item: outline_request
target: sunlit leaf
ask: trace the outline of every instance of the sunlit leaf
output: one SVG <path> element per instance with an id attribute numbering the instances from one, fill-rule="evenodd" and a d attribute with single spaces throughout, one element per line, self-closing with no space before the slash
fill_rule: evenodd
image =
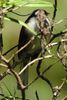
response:
<path id="1" fill-rule="evenodd" d="M 52 3 L 42 0 L 2 0 L 4 1 L 1 0 L 0 2 L 0 6 L 2 2 L 3 4 L 3 6 L 6 7 L 11 5 L 20 6 L 18 5 L 23 5 L 25 7 L 52 7 Z"/>
<path id="2" fill-rule="evenodd" d="M 4 19 L 6 20 L 15 22 L 25 27 L 31 32 L 35 35 L 39 34 L 37 33 L 30 27 L 28 25 L 22 21 L 11 18 L 9 18 L 5 17 Z"/>
<path id="3" fill-rule="evenodd" d="M 38 0 L 40 1 L 36 0 L 35 2 L 35 0 L 31 2 L 29 0 L 28 4 L 27 4 L 24 6 L 31 7 L 52 7 L 52 4 L 49 2 L 47 2 L 43 0 Z"/>

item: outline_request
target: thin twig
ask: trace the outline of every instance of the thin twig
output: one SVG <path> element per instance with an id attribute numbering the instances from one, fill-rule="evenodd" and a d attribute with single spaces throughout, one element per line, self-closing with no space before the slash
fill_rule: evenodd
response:
<path id="1" fill-rule="evenodd" d="M 9 62 L 20 52 L 30 44 L 34 39 L 34 37 L 32 37 L 26 44 L 17 51 L 16 52 L 16 53 L 11 56 L 9 60 Z"/>
<path id="2" fill-rule="evenodd" d="M 36 90 L 35 95 L 36 93 L 36 99 L 39 100 L 40 100 L 38 94 Z"/>
<path id="3" fill-rule="evenodd" d="M 40 70 L 42 62 L 42 58 L 41 60 L 40 59 L 37 65 L 36 70 L 38 77 L 39 77 L 43 80 L 46 81 L 51 88 L 51 89 L 53 93 L 53 88 L 51 82 L 47 79 L 49 78 L 45 78 L 47 77 L 45 76 L 42 74 L 41 74 Z M 42 55 L 40 56 L 42 57 Z"/>
<path id="4" fill-rule="evenodd" d="M 21 4 L 18 6 L 15 5 L 15 6 L 12 5 L 7 7 L 3 9 L 3 13 L 5 14 L 9 12 L 14 11 L 18 9 L 27 4 L 29 3 L 27 3 L 23 4 L 25 5 Z"/>
<path id="5" fill-rule="evenodd" d="M 67 33 L 67 30 L 63 31 L 62 31 L 56 34 L 53 34 L 53 35 L 49 43 L 51 42 L 56 38 L 66 33 Z"/>
<path id="6" fill-rule="evenodd" d="M 19 73 L 20 76 L 31 64 L 32 64 L 40 60 L 53 57 L 52 55 L 48 55 L 46 56 L 37 58 L 28 63 Z"/>
<path id="7" fill-rule="evenodd" d="M 2 63 L 0 63 L 0 66 L 4 66 L 2 67 L 8 68 L 8 66 Z"/>
<path id="8" fill-rule="evenodd" d="M 17 80 L 17 83 L 18 81 L 21 88 L 22 89 L 26 86 L 23 86 L 20 78 L 18 74 L 17 75 L 17 71 L 16 73 L 13 69 L 10 68 L 12 68 L 9 62 L 10 61 L 5 58 L 6 57 L 1 56 L 1 60 L 5 62 L 4 63 L 8 66 L 8 70 L 9 68 L 12 73 L 13 73 Z"/>
<path id="9" fill-rule="evenodd" d="M 57 11 L 57 0 L 54 0 L 54 9 L 53 16 L 52 20 L 55 20 L 56 15 Z"/>
<path id="10" fill-rule="evenodd" d="M 7 55 L 7 54 L 17 47 L 19 45 L 15 45 L 15 46 L 11 48 L 4 53 L 3 52 L 3 56 Z"/>
<path id="11" fill-rule="evenodd" d="M 2 53 L 3 41 L 2 36 L 3 26 L 3 22 L 4 16 L 1 5 L 0 6 L 0 53 Z"/>
<path id="12" fill-rule="evenodd" d="M 0 100 L 17 100 L 17 99 L 20 100 L 22 99 L 19 97 L 14 97 L 10 95 L 11 96 L 6 96 L 2 93 L 0 93 L 0 96 L 4 98 Z M 14 99 L 14 98 L 15 98 L 16 99 Z"/>
<path id="13" fill-rule="evenodd" d="M 54 24 L 55 19 L 57 10 L 57 0 L 54 0 L 54 4 L 55 2 L 54 6 L 54 10 L 52 20 L 51 31 L 52 32 L 53 32 Z"/>
<path id="14" fill-rule="evenodd" d="M 25 89 L 26 85 L 25 87 L 20 77 L 17 72 L 12 69 L 9 70 L 13 73 L 13 74 L 15 77 L 17 81 L 18 86 L 21 91 L 22 96 L 22 100 L 26 100 L 25 97 L 26 99 L 25 93 Z"/>
<path id="15" fill-rule="evenodd" d="M 67 100 L 67 96 L 66 96 L 61 100 Z"/>
<path id="16" fill-rule="evenodd" d="M 12 72 L 15 77 L 17 81 L 17 83 L 20 88 L 21 92 L 23 95 L 22 96 L 23 100 L 25 100 L 25 91 L 24 93 L 25 89 L 24 91 L 25 87 L 23 84 L 23 82 L 22 82 L 20 77 L 17 72 L 13 70 L 11 64 L 10 66 L 10 61 L 6 59 L 6 58 L 1 55 L 1 60 L 7 65 L 9 70 L 11 71 L 9 72 Z"/>
<path id="17" fill-rule="evenodd" d="M 63 87 L 65 83 L 65 81 L 63 81 L 59 87 L 57 86 L 53 88 L 54 93 L 53 94 L 53 99 L 51 100 L 56 100 L 59 95 L 61 90 Z"/>
<path id="18" fill-rule="evenodd" d="M 5 78 L 5 76 L 9 75 L 8 74 L 7 70 L 6 72 L 0 74 L 0 81 Z"/>
<path id="19" fill-rule="evenodd" d="M 31 13 L 25 14 L 20 14 L 13 11 L 9 11 L 19 16 L 26 16 L 31 15 Z"/>
<path id="20" fill-rule="evenodd" d="M 60 61 L 58 60 L 51 65 L 46 68 L 42 73 L 42 75 L 48 71 L 49 69 L 53 67 L 53 65 L 54 65 L 58 62 Z M 34 80 L 29 83 L 26 87 L 27 88 L 31 85 L 37 80 L 39 79 L 38 75 Z"/>
<path id="21" fill-rule="evenodd" d="M 9 70 L 12 72 L 16 79 L 19 86 L 22 91 L 25 87 L 22 82 L 20 77 L 17 72 L 12 69 Z"/>

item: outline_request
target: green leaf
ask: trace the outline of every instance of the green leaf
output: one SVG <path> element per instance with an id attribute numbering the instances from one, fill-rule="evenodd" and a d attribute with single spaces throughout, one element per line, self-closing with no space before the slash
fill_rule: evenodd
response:
<path id="1" fill-rule="evenodd" d="M 4 17 L 5 20 L 12 21 L 17 23 L 25 27 L 36 36 L 38 33 L 36 32 L 30 27 L 25 23 L 23 21 L 17 20 L 13 18 L 9 17 Z"/>
<path id="2" fill-rule="evenodd" d="M 53 5 L 49 2 L 42 0 L 28 0 L 27 4 L 24 6 L 29 7 L 52 7 Z"/>
<path id="3" fill-rule="evenodd" d="M 65 78 L 61 80 L 63 80 L 63 81 L 67 83 L 67 79 Z"/>
<path id="4" fill-rule="evenodd" d="M 52 7 L 50 5 L 42 4 L 28 4 L 24 6 L 28 7 Z"/>
<path id="5" fill-rule="evenodd" d="M 67 80 L 65 80 L 65 83 L 67 83 Z"/>
<path id="6" fill-rule="evenodd" d="M 0 1 L 0 6 L 1 4 L 1 2 L 3 2 L 3 6 L 6 7 L 11 5 L 20 6 L 21 5 L 25 7 L 52 7 L 53 6 L 52 3 L 42 0 L 4 0 L 4 1 Z"/>
<path id="7" fill-rule="evenodd" d="M 19 24 L 24 26 L 25 27 L 31 32 L 35 35 L 37 35 L 37 33 L 29 26 L 25 23 L 19 20 Z"/>

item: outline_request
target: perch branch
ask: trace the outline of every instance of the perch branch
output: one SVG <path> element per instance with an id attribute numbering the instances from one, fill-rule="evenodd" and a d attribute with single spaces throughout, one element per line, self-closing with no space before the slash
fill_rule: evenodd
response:
<path id="1" fill-rule="evenodd" d="M 4 57 L 1 55 L 1 61 L 2 61 L 7 65 L 9 70 L 10 70 L 11 74 L 12 72 L 15 77 L 17 81 L 17 84 L 20 88 L 22 94 L 24 93 L 25 86 L 24 86 L 22 81 L 21 80 L 20 76 L 17 74 L 18 73 L 13 70 L 11 65 L 10 64 L 10 60 L 8 60 Z M 25 95 L 22 95 L 22 97 L 23 98 L 25 98 Z M 25 99 L 23 99 L 23 100 L 24 100 Z"/>
<path id="2" fill-rule="evenodd" d="M 18 84 L 20 85 L 21 89 L 24 89 L 25 86 L 23 84 L 18 74 L 16 74 L 18 73 L 14 71 L 11 66 L 9 62 L 9 60 L 8 60 L 4 57 L 1 55 L 1 60 L 7 65 L 9 70 L 12 72 L 16 79 Z"/>
<path id="3" fill-rule="evenodd" d="M 20 76 L 31 64 L 32 64 L 40 60 L 53 57 L 52 55 L 48 55 L 46 56 L 37 58 L 28 63 L 19 73 Z"/>
<path id="4" fill-rule="evenodd" d="M 20 77 L 19 76 L 17 72 L 12 69 L 9 70 L 13 73 L 13 74 L 15 77 L 17 81 L 17 83 L 21 90 L 25 89 L 25 87 L 22 82 Z"/>
<path id="5" fill-rule="evenodd" d="M 9 60 L 9 62 L 21 51 L 29 45 L 34 39 L 34 37 L 33 37 L 22 47 L 14 54 L 13 54 Z"/>

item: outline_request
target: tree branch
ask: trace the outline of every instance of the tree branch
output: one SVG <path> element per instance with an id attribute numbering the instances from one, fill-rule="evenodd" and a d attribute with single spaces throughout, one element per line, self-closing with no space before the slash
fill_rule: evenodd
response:
<path id="1" fill-rule="evenodd" d="M 53 32 L 54 24 L 55 19 L 57 10 L 57 0 L 54 0 L 54 10 L 52 20 L 51 31 L 52 32 Z"/>
<path id="2" fill-rule="evenodd" d="M 57 86 L 53 88 L 53 93 L 54 91 L 53 95 L 53 99 L 51 100 L 56 100 L 59 95 L 61 90 L 63 87 L 65 83 L 65 81 L 63 81 L 60 86 Z"/>
<path id="3" fill-rule="evenodd" d="M 52 56 L 53 55 L 48 55 L 46 56 L 37 58 L 28 63 L 19 73 L 20 76 L 30 65 L 31 65 L 37 61 L 48 58 L 51 58 Z"/>
<path id="4" fill-rule="evenodd" d="M 40 100 L 38 94 L 36 90 L 35 95 L 36 93 L 36 99 L 39 100 Z"/>

